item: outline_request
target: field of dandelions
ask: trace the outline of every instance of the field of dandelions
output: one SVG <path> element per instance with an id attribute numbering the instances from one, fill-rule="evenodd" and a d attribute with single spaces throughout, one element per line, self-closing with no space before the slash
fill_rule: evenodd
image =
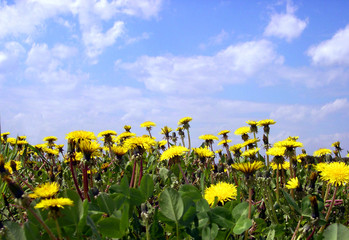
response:
<path id="1" fill-rule="evenodd" d="M 0 239 L 29 240 L 48 239 L 211 239 L 343 239 L 349 240 L 349 213 L 348 186 L 349 178 L 348 153 L 344 153 L 339 142 L 335 142 L 327 149 L 319 149 L 313 153 L 307 153 L 297 135 L 278 142 L 269 142 L 269 136 L 277 126 L 275 120 L 247 121 L 245 125 L 233 131 L 223 130 L 215 135 L 200 135 L 201 146 L 191 146 L 190 128 L 195 126 L 191 117 L 184 117 L 178 121 L 178 127 L 173 129 L 167 126 L 161 127 L 162 141 L 152 137 L 152 131 L 159 131 L 154 122 L 147 121 L 141 124 L 145 135 L 139 136 L 132 132 L 131 126 L 124 126 L 123 132 L 118 134 L 112 130 L 106 130 L 96 135 L 92 132 L 79 130 L 66 134 L 66 145 L 58 145 L 56 136 L 44 136 L 42 144 L 33 145 L 23 136 L 12 137 L 9 132 L 1 132 L 0 151 Z M 232 139 L 239 140 L 239 144 L 231 145 Z"/>

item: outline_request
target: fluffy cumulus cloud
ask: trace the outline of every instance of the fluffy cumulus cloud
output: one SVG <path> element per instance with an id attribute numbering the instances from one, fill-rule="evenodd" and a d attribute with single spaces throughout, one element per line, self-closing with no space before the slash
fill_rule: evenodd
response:
<path id="1" fill-rule="evenodd" d="M 20 43 L 12 41 L 13 42 L 8 42 L 4 44 L 4 46 L 3 50 L 0 50 L 0 82 L 2 78 L 4 80 L 5 80 L 5 76 L 12 73 L 16 73 L 16 71 L 19 66 L 20 59 L 24 56 L 26 51 L 25 49 Z"/>
<path id="2" fill-rule="evenodd" d="M 349 66 L 349 24 L 343 29 L 341 29 L 337 32 L 334 35 L 331 39 L 324 41 L 317 45 L 310 47 L 307 53 L 311 58 L 313 63 L 317 65 L 340 65 Z"/>
<path id="3" fill-rule="evenodd" d="M 270 117 L 277 119 L 282 119 L 291 122 L 310 121 L 314 122 L 323 120 L 331 114 L 335 113 L 346 112 L 349 110 L 349 104 L 347 98 L 340 98 L 342 99 L 337 99 L 332 102 L 320 106 L 294 105 L 283 105 L 279 106 L 272 111 Z"/>
<path id="4" fill-rule="evenodd" d="M 66 69 L 69 64 L 69 58 L 77 54 L 77 49 L 73 47 L 68 46 L 61 44 L 56 45 L 51 49 L 49 49 L 48 45 L 44 43 L 45 44 L 33 44 L 30 50 L 29 50 L 27 58 L 25 62 L 26 66 L 25 73 L 26 78 L 33 81 L 34 83 L 37 82 L 49 86 L 56 91 L 62 91 L 72 89 L 80 82 L 89 77 L 85 74 L 81 73 L 76 69 L 73 73 Z"/>
<path id="5" fill-rule="evenodd" d="M 295 16 L 295 8 L 291 2 L 287 2 L 286 13 L 276 13 L 271 15 L 271 19 L 269 23 L 265 29 L 264 34 L 266 36 L 273 36 L 291 41 L 296 38 L 299 37 L 308 24 L 308 19 L 302 20 Z"/>
<path id="6" fill-rule="evenodd" d="M 10 5 L 5 1 L 0 4 L 0 40 L 9 36 L 20 37 L 24 39 L 32 38 L 32 35 L 38 34 L 38 30 L 45 31 L 49 19 L 56 19 L 57 23 L 67 26 L 75 25 L 70 22 L 61 18 L 62 15 L 69 16 L 77 16 L 79 26 L 81 33 L 81 38 L 86 50 L 86 56 L 92 59 L 92 63 L 97 63 L 96 58 L 108 47 L 114 44 L 118 38 L 122 37 L 124 30 L 124 22 L 116 19 L 122 14 L 128 16 L 138 17 L 147 19 L 155 16 L 156 17 L 162 6 L 162 0 L 129 0 L 123 1 L 115 0 L 111 1 L 103 0 L 99 1 L 93 0 L 79 1 L 67 0 L 57 1 L 35 0 L 29 0 L 27 1 L 19 1 Z M 113 24 L 112 28 L 104 29 L 105 23 L 110 23 L 111 20 Z"/>
<path id="7" fill-rule="evenodd" d="M 278 55 L 275 51 L 272 43 L 265 40 L 259 40 L 240 43 L 231 45 L 212 56 L 205 56 L 181 57 L 169 55 L 152 57 L 148 56 L 141 56 L 136 62 L 130 63 L 123 63 L 117 62 L 118 68 L 121 68 L 135 75 L 137 79 L 145 83 L 146 87 L 151 90 L 170 93 L 196 93 L 209 90 L 214 91 L 221 90 L 224 84 L 240 83 L 249 77 L 254 76 L 266 67 L 283 64 L 283 57 Z"/>

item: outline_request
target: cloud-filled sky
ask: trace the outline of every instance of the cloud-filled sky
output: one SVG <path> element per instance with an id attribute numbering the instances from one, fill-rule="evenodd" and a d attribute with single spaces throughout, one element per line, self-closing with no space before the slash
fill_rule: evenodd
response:
<path id="1" fill-rule="evenodd" d="M 6 1 L 0 0 L 0 111 L 2 132 L 11 132 L 11 136 L 26 135 L 30 143 L 39 144 L 45 136 L 57 136 L 60 143 L 65 143 L 65 134 L 76 129 L 98 132 L 110 129 L 121 133 L 125 124 L 132 125 L 132 131 L 141 135 L 147 132 L 139 126 L 143 121 L 152 121 L 156 123 L 153 133 L 159 140 L 161 127 L 166 125 L 175 129 L 180 118 L 187 116 L 192 117 L 191 132 L 194 144 L 200 144 L 198 137 L 203 134 L 215 134 L 224 129 L 233 131 L 239 127 L 246 125 L 245 120 L 274 119 L 277 123 L 271 127 L 271 142 L 281 140 L 289 136 L 299 136 L 309 154 L 321 147 L 328 148 L 335 141 L 340 141 L 345 151 L 349 149 L 349 7 L 349 1 L 261 1 L 223 0 L 219 1 L 129 0 L 29 0 Z M 233 144 L 241 141 L 239 137 L 231 134 Z"/>

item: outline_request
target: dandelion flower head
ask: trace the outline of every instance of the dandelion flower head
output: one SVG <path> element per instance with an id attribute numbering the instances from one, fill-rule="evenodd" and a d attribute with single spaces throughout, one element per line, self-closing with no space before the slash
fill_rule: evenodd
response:
<path id="1" fill-rule="evenodd" d="M 297 177 L 293 178 L 292 178 L 287 182 L 286 187 L 288 189 L 294 189 L 298 188 L 299 184 L 299 181 Z"/>
<path id="2" fill-rule="evenodd" d="M 209 134 L 205 134 L 207 135 L 203 135 L 199 136 L 199 139 L 210 141 L 216 140 L 220 140 L 219 139 L 217 136 Z"/>
<path id="3" fill-rule="evenodd" d="M 181 146 L 173 146 L 163 152 L 160 158 L 161 161 L 169 159 L 167 160 L 169 160 L 175 157 L 184 155 L 186 151 L 187 153 L 189 150 L 188 148 Z"/>
<path id="4" fill-rule="evenodd" d="M 205 147 L 203 148 L 195 148 L 193 149 L 196 154 L 200 157 L 204 158 L 205 157 L 212 157 L 214 156 L 214 152 L 213 152 L 207 148 Z"/>
<path id="5" fill-rule="evenodd" d="M 67 198 L 55 198 L 51 199 L 45 199 L 41 200 L 38 204 L 36 204 L 35 208 L 46 208 L 44 209 L 51 208 L 64 208 L 64 206 L 71 206 L 73 205 L 73 201 L 71 199 Z"/>
<path id="6" fill-rule="evenodd" d="M 31 198 L 50 198 L 54 196 L 58 193 L 59 189 L 59 184 L 56 182 L 49 182 L 42 185 L 37 186 L 34 190 L 34 193 L 27 195 Z"/>
<path id="7" fill-rule="evenodd" d="M 178 121 L 178 125 L 183 125 L 188 124 L 191 120 L 192 122 L 192 118 L 190 117 L 185 117 L 183 118 Z"/>
<path id="8" fill-rule="evenodd" d="M 323 170 L 320 173 L 321 179 L 325 181 L 328 181 L 328 183 L 338 186 L 339 185 L 343 185 L 349 182 L 349 166 L 347 165 L 343 162 L 331 162 L 324 166 Z"/>
<path id="9" fill-rule="evenodd" d="M 149 121 L 146 121 L 141 124 L 139 125 L 142 127 L 150 128 L 149 127 L 155 126 L 157 125 L 153 122 Z"/>
<path id="10" fill-rule="evenodd" d="M 244 126 L 242 127 L 241 127 L 235 130 L 234 134 L 237 135 L 243 135 L 251 132 L 250 127 L 251 126 Z"/>
<path id="11" fill-rule="evenodd" d="M 319 149 L 315 151 L 314 151 L 313 155 L 316 156 L 320 157 L 325 155 L 333 153 L 332 152 L 332 150 L 323 148 L 321 148 Z"/>
<path id="12" fill-rule="evenodd" d="M 222 203 L 223 204 L 228 201 L 235 199 L 236 199 L 237 193 L 237 189 L 235 185 L 224 182 L 218 182 L 218 183 L 207 188 L 205 190 L 204 198 L 205 198 L 211 207 L 214 204 L 215 200 L 216 196 L 218 200 L 218 202 Z"/>

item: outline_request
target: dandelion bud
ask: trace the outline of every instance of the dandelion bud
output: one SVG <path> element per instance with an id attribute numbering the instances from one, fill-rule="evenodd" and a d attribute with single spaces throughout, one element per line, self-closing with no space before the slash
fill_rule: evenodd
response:
<path id="1" fill-rule="evenodd" d="M 263 141 L 264 145 L 269 145 L 269 141 L 267 136 L 264 134 L 263 135 Z"/>
<path id="2" fill-rule="evenodd" d="M 4 204 L 7 208 L 9 206 L 9 202 L 8 202 L 7 198 L 3 192 L 2 195 L 4 200 Z"/>
<path id="3" fill-rule="evenodd" d="M 75 144 L 73 139 L 68 139 L 68 144 L 67 151 L 68 155 L 69 153 L 73 153 L 75 150 Z"/>
<path id="4" fill-rule="evenodd" d="M 270 130 L 270 129 L 269 125 L 265 125 L 263 129 L 264 131 L 264 133 L 269 134 Z"/>
<path id="5" fill-rule="evenodd" d="M 314 218 L 318 218 L 319 216 L 319 212 L 318 208 L 317 197 L 315 196 L 310 196 L 309 199 L 311 204 L 312 212 L 312 217 Z"/>
<path id="6" fill-rule="evenodd" d="M 9 189 L 15 198 L 20 199 L 21 199 L 24 193 L 23 189 L 17 184 L 10 179 L 11 178 L 6 177 L 5 180 L 6 181 L 9 188 Z"/>
<path id="7" fill-rule="evenodd" d="M 5 166 L 5 164 L 3 156 L 0 154 L 0 174 L 5 173 L 6 173 L 6 170 L 4 166 Z"/>
<path id="8" fill-rule="evenodd" d="M 304 149 L 302 149 L 302 153 L 305 154 L 306 154 L 306 150 Z"/>
<path id="9" fill-rule="evenodd" d="M 17 165 L 15 161 L 11 160 L 10 162 L 10 166 L 13 172 L 16 172 L 17 170 L 16 166 L 17 168 Z"/>
<path id="10" fill-rule="evenodd" d="M 94 187 L 91 189 L 91 191 L 93 195 L 93 196 L 97 196 L 99 193 L 99 192 L 98 188 Z"/>

